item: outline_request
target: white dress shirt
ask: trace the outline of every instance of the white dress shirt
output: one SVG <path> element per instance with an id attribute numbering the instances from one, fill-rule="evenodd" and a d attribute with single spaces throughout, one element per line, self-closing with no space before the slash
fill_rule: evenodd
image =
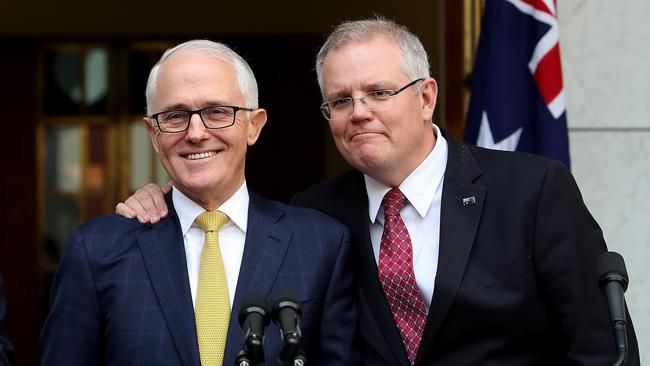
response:
<path id="1" fill-rule="evenodd" d="M 447 142 L 436 125 L 432 124 L 437 139 L 434 148 L 425 159 L 398 187 L 403 193 L 407 200 L 400 213 L 410 235 L 413 249 L 413 264 L 417 285 L 422 295 L 427 313 L 430 306 L 433 294 L 438 261 L 440 232 L 440 217 L 443 180 L 446 167 L 448 152 Z M 364 174 L 369 204 L 370 232 L 372 244 L 376 262 L 379 262 L 380 244 L 384 226 L 384 213 L 382 203 L 383 197 L 391 188 Z"/>
<path id="2" fill-rule="evenodd" d="M 221 227 L 218 233 L 221 254 L 227 279 L 231 308 L 233 303 L 238 277 L 243 255 L 247 227 L 249 196 L 245 181 L 240 188 L 225 202 L 217 209 L 227 215 L 231 219 Z M 177 189 L 173 188 L 172 195 L 173 204 L 180 222 L 184 242 L 188 274 L 193 305 L 196 306 L 196 297 L 201 256 L 205 233 L 194 221 L 201 213 L 206 212 L 203 208 L 191 200 Z"/>

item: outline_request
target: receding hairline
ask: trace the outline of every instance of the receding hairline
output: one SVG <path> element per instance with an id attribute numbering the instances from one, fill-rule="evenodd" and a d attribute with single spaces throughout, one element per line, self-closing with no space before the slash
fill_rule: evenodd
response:
<path id="1" fill-rule="evenodd" d="M 158 64 L 158 69 L 161 70 L 165 65 L 174 60 L 180 57 L 194 55 L 199 55 L 204 57 L 210 59 L 221 61 L 226 64 L 230 67 L 235 76 L 235 80 L 237 80 L 238 76 L 236 63 L 228 57 L 224 55 L 220 55 L 212 53 L 207 50 L 197 49 L 182 49 L 170 55 Z M 159 76 L 157 74 L 157 79 Z"/>
<path id="2" fill-rule="evenodd" d="M 375 42 L 375 41 L 384 40 L 388 42 L 392 46 L 396 48 L 403 60 L 404 57 L 400 43 L 399 39 L 393 35 L 388 33 L 378 33 L 368 37 L 350 38 L 342 40 L 335 45 L 328 49 L 322 60 L 323 65 L 325 61 L 332 52 L 335 52 L 348 47 L 358 45 L 363 45 Z"/>
<path id="3" fill-rule="evenodd" d="M 223 64 L 217 67 L 223 67 L 224 64 L 231 69 L 228 70 L 232 73 L 234 82 L 237 90 L 243 100 L 246 100 L 244 93 L 239 84 L 239 76 L 237 72 L 237 68 L 234 61 L 229 59 L 227 56 L 219 55 L 212 53 L 207 50 L 195 49 L 181 49 L 165 58 L 158 63 L 156 72 L 155 83 L 153 84 L 152 97 L 152 103 L 158 92 L 159 83 L 162 71 L 167 69 L 172 62 L 181 57 L 197 55 L 205 57 L 207 59 L 221 61 Z M 182 66 L 186 64 L 186 60 L 185 60 L 175 65 L 177 67 Z"/>
<path id="4" fill-rule="evenodd" d="M 347 46 L 347 45 L 355 43 L 369 43 L 377 39 L 382 38 L 392 42 L 399 47 L 399 39 L 396 34 L 389 29 L 385 27 L 377 25 L 373 32 L 365 32 L 358 34 L 357 33 L 348 35 L 331 43 L 328 51 L 326 55 L 330 52 Z"/>
<path id="5" fill-rule="evenodd" d="M 319 51 L 316 60 L 316 70 L 318 83 L 322 94 L 324 93 L 324 81 L 322 69 L 325 61 L 331 52 L 355 44 L 369 43 L 379 39 L 384 39 L 399 50 L 403 72 L 412 77 L 428 77 L 430 73 L 430 66 L 428 56 L 420 39 L 406 27 L 378 15 L 375 19 L 363 19 L 343 22 L 334 28 Z"/>

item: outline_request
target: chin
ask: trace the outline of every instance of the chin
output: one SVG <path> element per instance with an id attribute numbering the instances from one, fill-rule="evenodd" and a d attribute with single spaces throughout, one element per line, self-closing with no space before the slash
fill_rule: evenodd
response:
<path id="1" fill-rule="evenodd" d="M 185 180 L 182 184 L 189 191 L 198 193 L 208 191 L 214 187 L 216 180 L 207 178 L 203 178 L 201 179 Z"/>
<path id="2" fill-rule="evenodd" d="M 349 162 L 352 166 L 366 174 L 370 175 L 369 172 L 372 172 L 378 165 L 378 161 L 375 155 L 368 154 L 363 156 L 357 157 Z"/>

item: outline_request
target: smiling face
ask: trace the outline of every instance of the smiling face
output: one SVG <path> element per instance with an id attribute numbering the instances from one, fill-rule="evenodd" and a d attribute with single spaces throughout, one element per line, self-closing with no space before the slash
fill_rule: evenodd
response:
<path id="1" fill-rule="evenodd" d="M 227 128 L 217 130 L 205 128 L 198 114 L 193 115 L 188 130 L 180 133 L 163 133 L 158 130 L 152 118 L 145 117 L 145 125 L 162 163 L 177 189 L 207 210 L 215 209 L 228 199 L 240 187 L 244 180 L 244 169 L 247 146 L 255 143 L 266 121 L 266 113 L 262 108 L 251 112 L 239 111 L 234 125 Z M 239 86 L 235 69 L 229 62 L 197 51 L 187 51 L 174 55 L 165 61 L 160 67 L 151 107 L 151 114 L 174 109 L 195 110 L 214 105 L 231 105 L 247 107 Z"/>
<path id="2" fill-rule="evenodd" d="M 331 131 L 338 149 L 347 162 L 364 173 L 389 186 L 397 186 L 424 160 L 435 144 L 435 138 L 430 124 L 435 106 L 437 91 L 437 86 L 433 78 L 426 79 L 395 96 L 394 106 L 389 110 L 370 112 L 361 101 L 355 101 L 353 110 L 347 118 L 329 121 Z M 384 89 L 397 90 L 412 81 L 402 70 L 402 54 L 393 40 L 380 36 L 368 42 L 351 41 L 338 48 L 331 50 L 324 59 L 322 75 L 324 99 L 329 100 L 349 96 L 357 98 L 370 91 Z"/>

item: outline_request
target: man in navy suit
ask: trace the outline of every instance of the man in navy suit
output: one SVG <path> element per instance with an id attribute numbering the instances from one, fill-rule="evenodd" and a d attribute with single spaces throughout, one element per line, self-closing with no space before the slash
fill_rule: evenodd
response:
<path id="1" fill-rule="evenodd" d="M 189 41 L 167 51 L 151 71 L 147 87 L 148 116 L 143 121 L 164 167 L 171 178 L 174 189 L 164 197 L 169 208 L 169 216 L 154 226 L 114 215 L 93 220 L 72 231 L 54 282 L 50 313 L 42 332 L 42 361 L 44 365 L 233 365 L 238 351 L 242 349 L 244 336 L 237 322 L 239 304 L 249 293 L 271 298 L 278 289 L 292 288 L 301 301 L 302 315 L 301 347 L 314 365 L 344 365 L 356 362 L 352 347 L 356 326 L 352 272 L 349 266 L 349 239 L 347 229 L 341 224 L 317 211 L 289 206 L 264 199 L 247 190 L 244 175 L 246 148 L 255 143 L 266 121 L 266 111 L 257 107 L 257 85 L 252 71 L 242 58 L 224 45 L 209 41 Z M 217 232 L 227 292 L 219 301 L 230 301 L 231 311 L 223 359 L 218 355 L 214 364 L 205 361 L 203 345 L 199 346 L 195 309 L 202 298 L 200 290 L 204 263 L 201 259 L 205 234 L 195 219 L 203 213 L 216 210 L 226 214 L 228 221 Z M 274 364 L 282 347 L 279 331 L 273 324 L 267 332 L 265 347 L 267 363 Z"/>
<path id="2" fill-rule="evenodd" d="M 437 83 L 430 76 L 426 52 L 418 38 L 403 27 L 381 18 L 343 23 L 335 29 L 319 52 L 316 68 L 324 102 L 321 107 L 340 153 L 355 169 L 297 194 L 293 204 L 315 208 L 340 220 L 350 228 L 357 289 L 362 360 L 364 365 L 473 365 L 612 365 L 617 356 L 607 305 L 598 285 L 597 259 L 606 249 L 601 230 L 586 208 L 571 173 L 561 163 L 534 155 L 487 150 L 457 142 L 431 122 L 437 96 Z M 159 187 L 149 185 L 119 207 L 120 212 L 147 219 L 160 217 L 161 196 Z M 628 323 L 628 365 L 639 365 L 638 347 L 632 325 Z M 396 273 L 400 274 L 398 287 L 390 279 Z"/>
<path id="3" fill-rule="evenodd" d="M 11 343 L 5 333 L 4 326 L 6 310 L 6 303 L 5 299 L 4 290 L 3 279 L 0 274 L 0 366 L 10 365 L 12 364 L 14 351 Z"/>

